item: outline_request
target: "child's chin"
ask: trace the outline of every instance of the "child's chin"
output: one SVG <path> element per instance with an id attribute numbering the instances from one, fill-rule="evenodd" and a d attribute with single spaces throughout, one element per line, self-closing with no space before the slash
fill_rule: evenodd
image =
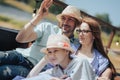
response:
<path id="1" fill-rule="evenodd" d="M 54 63 L 53 65 L 55 66 L 59 64 Z"/>
<path id="2" fill-rule="evenodd" d="M 53 63 L 53 66 L 55 66 L 59 64 Z"/>
<path id="3" fill-rule="evenodd" d="M 53 61 L 50 63 L 54 66 L 58 65 L 58 62 Z"/>

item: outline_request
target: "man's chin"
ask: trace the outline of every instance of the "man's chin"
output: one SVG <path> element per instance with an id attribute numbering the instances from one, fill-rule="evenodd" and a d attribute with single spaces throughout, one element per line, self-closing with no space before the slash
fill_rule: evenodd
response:
<path id="1" fill-rule="evenodd" d="M 65 33 L 69 33 L 71 32 L 65 31 L 62 32 Z"/>

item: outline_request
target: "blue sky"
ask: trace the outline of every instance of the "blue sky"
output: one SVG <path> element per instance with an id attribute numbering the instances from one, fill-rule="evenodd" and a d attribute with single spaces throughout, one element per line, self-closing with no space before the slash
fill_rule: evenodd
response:
<path id="1" fill-rule="evenodd" d="M 65 0 L 65 2 L 72 5 L 77 7 L 82 10 L 83 10 L 89 14 L 93 16 L 96 14 L 100 14 L 107 13 L 109 14 L 109 17 L 111 21 L 114 26 L 120 26 L 120 7 L 119 9 L 120 4 L 120 0 Z"/>

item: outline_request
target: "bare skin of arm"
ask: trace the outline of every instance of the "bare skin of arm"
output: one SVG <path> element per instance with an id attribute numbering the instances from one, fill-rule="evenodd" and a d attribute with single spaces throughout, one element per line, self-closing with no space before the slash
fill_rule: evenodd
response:
<path id="1" fill-rule="evenodd" d="M 112 70 L 109 68 L 108 68 L 102 73 L 101 77 L 98 78 L 98 80 L 110 80 L 112 75 Z"/>
<path id="2" fill-rule="evenodd" d="M 36 33 L 33 31 L 34 26 L 32 24 L 31 26 L 29 22 L 27 25 L 27 27 L 26 25 L 22 31 L 21 29 L 21 31 L 16 38 L 19 42 L 31 41 L 36 39 L 37 37 Z M 33 20 L 31 20 L 31 23 L 35 25 L 46 15 L 48 14 L 48 10 L 51 5 L 52 5 L 53 1 L 54 0 L 43 0 L 43 2 L 42 2 L 37 14 Z M 47 61 L 44 56 L 39 62 L 30 72 L 27 77 L 30 77 L 38 75 L 39 73 L 42 69 L 47 63 Z M 22 39 L 20 38 L 25 37 Z M 24 33 L 24 37 L 23 35 Z M 27 35 L 27 39 L 26 37 Z"/>
<path id="3" fill-rule="evenodd" d="M 48 63 L 46 59 L 45 58 L 44 56 L 39 62 L 30 72 L 27 77 L 27 78 L 32 77 L 38 75 L 44 66 Z"/>
<path id="4" fill-rule="evenodd" d="M 24 43 L 33 41 L 37 39 L 37 35 L 34 31 L 35 24 L 36 25 L 37 25 L 39 21 L 40 23 L 40 19 L 41 20 L 48 14 L 48 10 L 51 5 L 53 1 L 54 0 L 44 0 L 41 4 L 40 8 L 39 8 L 38 12 L 34 18 L 24 26 L 25 27 L 21 30 L 20 31 L 16 37 L 16 41 L 21 42 L 19 43 Z"/>

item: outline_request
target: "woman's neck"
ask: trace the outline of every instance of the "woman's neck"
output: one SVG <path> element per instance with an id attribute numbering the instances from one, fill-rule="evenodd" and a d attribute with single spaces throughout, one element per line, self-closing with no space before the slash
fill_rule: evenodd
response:
<path id="1" fill-rule="evenodd" d="M 90 45 L 82 45 L 82 46 L 78 51 L 77 55 L 82 54 L 86 55 L 88 57 L 93 57 L 93 45 L 92 44 Z"/>

